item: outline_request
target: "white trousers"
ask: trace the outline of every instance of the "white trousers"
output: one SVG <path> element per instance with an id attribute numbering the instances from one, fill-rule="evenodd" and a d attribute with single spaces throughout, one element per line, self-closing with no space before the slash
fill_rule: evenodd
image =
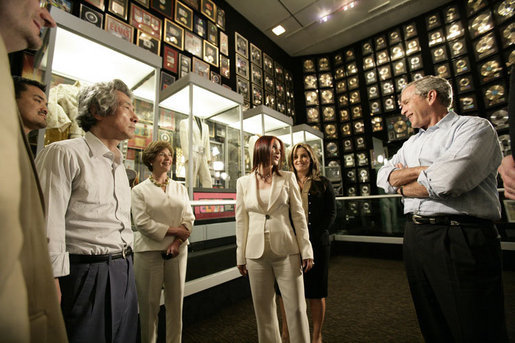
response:
<path id="1" fill-rule="evenodd" d="M 189 173 L 188 168 L 191 166 L 193 169 L 193 186 L 196 187 L 197 175 L 200 179 L 200 183 L 203 188 L 212 188 L 212 180 L 209 168 L 209 165 L 204 154 L 194 152 L 190 154 L 190 158 L 193 162 L 190 166 L 190 160 L 186 164 L 186 172 L 185 179 L 187 188 L 189 184 Z"/>
<path id="2" fill-rule="evenodd" d="M 187 263 L 187 244 L 182 244 L 180 248 L 180 252 L 177 257 L 167 260 L 163 259 L 160 251 L 138 252 L 134 253 L 134 266 L 140 318 L 141 334 L 141 343 L 151 343 L 156 342 L 157 338 L 158 316 L 160 305 L 161 290 L 164 288 L 164 299 L 166 311 L 166 343 L 180 343 L 182 339 L 182 318 L 183 300 Z"/>
<path id="3" fill-rule="evenodd" d="M 262 257 L 258 259 L 247 259 L 247 265 L 254 308 L 257 322 L 258 338 L 260 343 L 281 343 L 281 337 L 277 315 L 277 309 L 274 283 L 276 279 L 280 289 L 284 304 L 288 326 L 290 343 L 310 343 L 309 326 L 306 311 L 306 304 L 304 294 L 304 288 L 300 258 L 299 254 L 284 256 L 278 256 L 270 250 L 269 234 L 265 234 L 265 249 Z"/>

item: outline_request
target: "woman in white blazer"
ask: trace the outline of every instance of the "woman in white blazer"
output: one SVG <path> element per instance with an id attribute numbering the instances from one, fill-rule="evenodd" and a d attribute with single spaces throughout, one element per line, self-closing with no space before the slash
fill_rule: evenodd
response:
<path id="1" fill-rule="evenodd" d="M 157 341 L 157 328 L 161 291 L 164 287 L 164 297 L 166 312 L 166 343 L 174 342 L 180 343 L 182 335 L 182 314 L 184 287 L 186 274 L 188 238 L 193 227 L 194 217 L 186 188 L 168 177 L 168 173 L 172 165 L 173 149 L 169 143 L 162 141 L 156 141 L 149 144 L 143 152 L 143 162 L 152 172 L 149 178 L 133 188 L 131 201 L 133 220 L 137 230 L 134 235 L 134 266 L 140 318 L 142 343 Z"/>
<path id="2" fill-rule="evenodd" d="M 294 173 L 280 170 L 284 156 L 284 144 L 275 136 L 262 136 L 257 141 L 254 149 L 252 173 L 237 179 L 236 217 L 237 265 L 241 274 L 249 276 L 250 284 L 257 324 L 259 342 L 280 343 L 281 339 L 276 310 L 274 283 L 275 279 L 282 293 L 291 341 L 309 343 L 310 339 L 302 274 L 302 269 L 306 272 L 310 270 L 313 264 L 313 253 L 298 185 Z"/>

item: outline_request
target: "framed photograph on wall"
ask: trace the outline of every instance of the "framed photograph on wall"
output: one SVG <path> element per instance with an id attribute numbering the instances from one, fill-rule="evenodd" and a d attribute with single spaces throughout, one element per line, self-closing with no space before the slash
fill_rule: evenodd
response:
<path id="1" fill-rule="evenodd" d="M 161 75 L 160 90 L 164 90 L 165 89 L 170 85 L 174 83 L 176 79 L 175 76 L 169 74 L 165 72 L 161 71 Z"/>
<path id="2" fill-rule="evenodd" d="M 163 68 L 177 74 L 178 70 L 178 51 L 166 45 L 164 45 L 163 58 Z"/>
<path id="3" fill-rule="evenodd" d="M 216 25 L 219 27 L 223 30 L 225 30 L 225 25 L 226 21 L 225 16 L 225 11 L 219 7 L 217 8 Z"/>
<path id="4" fill-rule="evenodd" d="M 228 57 L 221 55 L 220 56 L 220 74 L 224 77 L 228 79 L 230 78 L 230 60 Z"/>
<path id="5" fill-rule="evenodd" d="M 212 21 L 216 23 L 216 6 L 214 2 L 210 0 L 201 0 L 201 13 L 203 14 Z"/>
<path id="6" fill-rule="evenodd" d="M 132 43 L 134 39 L 134 27 L 106 13 L 105 24 L 104 29 L 109 32 L 120 38 Z"/>
<path id="7" fill-rule="evenodd" d="M 204 55 L 204 61 L 205 61 L 216 67 L 220 66 L 219 65 L 219 55 L 218 48 L 212 44 L 207 41 L 204 41 L 203 49 Z"/>
<path id="8" fill-rule="evenodd" d="M 216 46 L 218 46 L 218 29 L 215 24 L 211 22 L 207 22 L 207 39 L 208 41 Z"/>
<path id="9" fill-rule="evenodd" d="M 203 57 L 202 50 L 203 48 L 202 43 L 202 39 L 194 34 L 188 31 L 186 31 L 184 37 L 184 50 L 188 51 L 189 52 L 193 55 L 198 57 L 201 58 Z"/>
<path id="10" fill-rule="evenodd" d="M 151 0 L 151 8 L 156 11 L 171 19 L 172 19 L 173 1 L 174 0 Z"/>
<path id="11" fill-rule="evenodd" d="M 108 10 L 112 13 L 126 21 L 127 18 L 128 10 L 128 0 L 110 0 Z"/>
<path id="12" fill-rule="evenodd" d="M 255 64 L 257 64 L 260 68 L 262 65 L 262 53 L 260 49 L 256 46 L 254 44 L 250 43 L 250 61 Z"/>
<path id="13" fill-rule="evenodd" d="M 188 30 L 193 31 L 193 11 L 188 7 L 179 1 L 176 1 L 175 12 L 175 21 L 181 25 L 187 28 Z"/>
<path id="14" fill-rule="evenodd" d="M 80 4 L 80 18 L 100 28 L 104 27 L 103 26 L 103 15 L 102 13 L 91 8 L 83 4 Z"/>
<path id="15" fill-rule="evenodd" d="M 167 19 L 165 19 L 164 37 L 164 41 L 169 44 L 179 49 L 179 50 L 183 50 L 184 46 L 184 29 L 179 26 L 171 21 Z"/>
<path id="16" fill-rule="evenodd" d="M 228 56 L 229 53 L 228 48 L 229 43 L 228 42 L 228 37 L 223 31 L 219 31 L 220 35 L 219 48 L 221 53 L 227 56 Z"/>
<path id="17" fill-rule="evenodd" d="M 92 5 L 99 9 L 99 10 L 104 11 L 105 9 L 105 5 L 104 0 L 87 0 L 85 1 Z"/>
<path id="18" fill-rule="evenodd" d="M 161 41 L 152 36 L 145 32 L 140 30 L 138 30 L 137 41 L 137 45 L 158 55 L 160 55 L 160 47 Z"/>
<path id="19" fill-rule="evenodd" d="M 194 32 L 199 36 L 205 39 L 207 36 L 206 20 L 196 15 L 194 15 Z"/>
<path id="20" fill-rule="evenodd" d="M 237 32 L 235 32 L 235 51 L 245 58 L 248 58 L 248 42 L 246 38 L 245 38 Z"/>
<path id="21" fill-rule="evenodd" d="M 242 56 L 238 54 L 235 54 L 236 66 L 236 74 L 241 76 L 247 79 L 249 79 L 249 63 L 247 59 Z"/>
<path id="22" fill-rule="evenodd" d="M 182 77 L 190 73 L 191 69 L 191 62 L 192 64 L 191 58 L 182 54 L 180 54 L 180 58 L 179 60 L 180 62 L 179 77 Z"/>
<path id="23" fill-rule="evenodd" d="M 209 64 L 195 57 L 193 57 L 192 68 L 193 73 L 195 73 L 203 77 L 205 77 L 209 80 L 210 72 L 210 68 Z"/>
<path id="24" fill-rule="evenodd" d="M 145 32 L 151 35 L 156 39 L 161 40 L 161 29 L 162 23 L 161 19 L 160 19 L 139 7 L 131 3 L 131 13 L 130 24 L 136 28 Z"/>

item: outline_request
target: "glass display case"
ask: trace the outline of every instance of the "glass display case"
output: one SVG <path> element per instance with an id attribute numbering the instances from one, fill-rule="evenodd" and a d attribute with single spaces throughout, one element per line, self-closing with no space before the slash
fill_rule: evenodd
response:
<path id="1" fill-rule="evenodd" d="M 157 108 L 154 104 L 159 95 L 158 74 L 163 60 L 156 55 L 55 7 L 51 7 L 51 15 L 57 23 L 57 27 L 46 31 L 44 39 L 45 45 L 36 55 L 36 68 L 42 71 L 43 84 L 50 85 L 47 90 L 49 112 L 47 118 L 47 128 L 38 132 L 38 151 L 51 142 L 80 136 L 84 134 L 76 122 L 77 112 L 77 95 L 81 87 L 100 82 L 119 79 L 125 82 L 134 95 L 135 110 L 140 120 L 134 138 L 121 144 L 121 149 L 125 157 L 126 167 L 140 173 L 140 180 L 147 169 L 141 162 L 141 151 L 149 142 L 157 137 Z"/>
<path id="2" fill-rule="evenodd" d="M 175 150 L 175 164 L 172 169 L 173 178 L 186 183 L 191 199 L 201 200 L 193 197 L 193 188 L 202 188 L 201 193 L 214 193 L 212 198 L 207 196 L 201 199 L 217 199 L 221 197 L 215 193 L 224 193 L 227 189 L 234 194 L 237 178 L 243 175 L 244 166 L 243 153 L 242 112 L 243 96 L 196 74 L 190 73 L 169 86 L 159 94 L 159 108 L 160 118 L 158 125 L 159 139 L 169 139 Z"/>
<path id="3" fill-rule="evenodd" d="M 252 159 L 255 141 L 262 135 L 270 135 L 275 136 L 281 139 L 285 145 L 285 149 L 291 146 L 293 141 L 292 130 L 293 122 L 292 118 L 261 104 L 260 105 L 244 112 L 243 117 L 243 127 L 245 147 L 245 172 L 248 173 L 252 168 Z"/>

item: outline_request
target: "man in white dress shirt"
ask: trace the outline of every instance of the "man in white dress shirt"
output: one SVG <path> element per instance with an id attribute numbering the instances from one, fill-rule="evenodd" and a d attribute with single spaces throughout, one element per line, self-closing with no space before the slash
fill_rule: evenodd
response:
<path id="1" fill-rule="evenodd" d="M 410 84 L 402 91 L 400 105 L 402 113 L 419 132 L 409 138 L 392 158 L 378 172 L 377 185 L 389 193 L 398 193 L 403 196 L 404 212 L 407 216 L 404 237 L 404 257 L 408 279 L 421 330 L 426 342 L 508 342 L 504 309 L 501 252 L 499 235 L 493 221 L 500 218 L 500 206 L 497 189 L 497 167 L 502 159 L 496 132 L 490 123 L 484 118 L 458 115 L 450 109 L 452 102 L 452 89 L 448 81 L 439 77 L 427 76 Z"/>
<path id="2" fill-rule="evenodd" d="M 62 293 L 61 306 L 70 342 L 135 342 L 137 327 L 137 302 L 132 261 L 133 236 L 130 218 L 130 189 L 121 153 L 117 146 L 123 140 L 133 137 L 138 118 L 134 111 L 131 92 L 121 80 L 108 82 L 95 84 L 82 90 L 79 94 L 79 123 L 86 133 L 85 137 L 56 142 L 48 146 L 37 156 L 36 163 L 41 180 L 43 192 L 47 200 L 47 233 L 49 240 L 49 249 L 54 275 L 59 280 L 58 287 Z"/>

